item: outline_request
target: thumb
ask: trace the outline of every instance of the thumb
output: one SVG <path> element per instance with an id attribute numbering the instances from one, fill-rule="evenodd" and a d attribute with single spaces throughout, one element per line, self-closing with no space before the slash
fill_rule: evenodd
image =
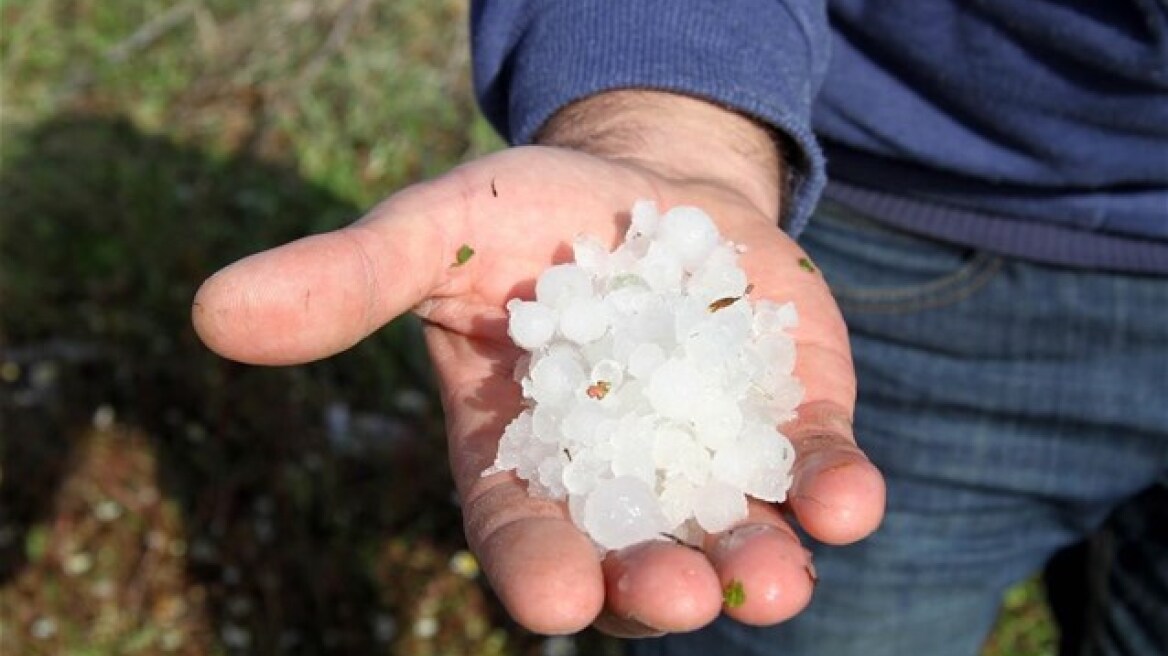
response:
<path id="1" fill-rule="evenodd" d="M 408 188 L 389 198 L 356 223 L 333 232 L 308 237 L 246 258 L 222 269 L 203 283 L 193 300 L 192 319 L 196 332 L 209 348 L 228 358 L 253 364 L 280 365 L 300 363 L 326 357 L 347 349 L 430 295 L 451 277 L 463 225 L 469 185 L 466 175 L 454 171 L 441 178 Z"/>

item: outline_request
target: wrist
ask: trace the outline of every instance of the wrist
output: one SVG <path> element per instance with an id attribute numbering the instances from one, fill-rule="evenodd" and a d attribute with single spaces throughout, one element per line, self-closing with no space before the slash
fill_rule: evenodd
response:
<path id="1" fill-rule="evenodd" d="M 779 135 L 767 126 L 745 115 L 705 100 L 667 92 L 629 89 L 604 92 L 583 99 L 561 109 L 537 133 L 535 141 L 543 145 L 574 149 L 610 159 L 632 163 L 674 181 L 717 185 L 741 194 L 765 215 L 777 221 L 782 214 L 782 198 L 786 191 L 784 166 Z"/>

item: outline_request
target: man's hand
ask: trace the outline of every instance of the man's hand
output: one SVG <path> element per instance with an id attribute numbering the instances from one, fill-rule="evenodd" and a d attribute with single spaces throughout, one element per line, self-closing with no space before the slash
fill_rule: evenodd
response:
<path id="1" fill-rule="evenodd" d="M 814 537 L 836 545 L 860 539 L 874 530 L 883 513 L 884 489 L 881 477 L 855 445 L 850 426 L 855 387 L 845 328 L 822 278 L 802 265 L 803 252 L 778 230 L 778 157 L 763 144 L 720 143 L 717 136 L 764 134 L 746 119 L 702 102 L 663 94 L 650 94 L 655 129 L 636 132 L 637 152 L 619 153 L 607 146 L 585 153 L 586 116 L 544 139 L 564 147 L 519 147 L 481 159 L 393 195 L 353 225 L 336 232 L 309 237 L 237 262 L 208 279 L 196 296 L 192 320 L 205 343 L 226 357 L 255 364 L 292 364 L 322 358 L 348 348 L 398 315 L 413 309 L 426 323 L 426 339 L 439 380 L 446 415 L 451 465 L 462 502 L 467 538 L 499 597 L 516 620 L 533 631 L 555 634 L 577 631 L 593 623 L 613 634 L 634 636 L 696 629 L 714 619 L 723 607 L 723 588 L 740 581 L 746 600 L 725 612 L 749 624 L 772 624 L 794 615 L 807 603 L 814 585 L 814 569 L 786 519 L 792 515 Z M 726 237 L 749 248 L 741 259 L 757 296 L 795 302 L 799 312 L 796 374 L 807 388 L 798 420 L 784 428 L 797 449 L 794 485 L 785 508 L 753 501 L 747 521 L 725 534 L 708 536 L 701 552 L 665 541 L 641 545 L 601 558 L 559 503 L 528 497 L 524 484 L 510 473 L 480 476 L 492 462 L 503 427 L 523 406 L 511 373 L 520 351 L 507 339 L 505 303 L 512 297 L 531 297 L 535 278 L 550 264 L 569 260 L 574 236 L 588 232 L 615 246 L 634 200 L 654 199 L 662 210 L 685 203 L 708 211 Z M 619 112 L 638 109 L 635 103 L 602 112 L 606 122 L 594 133 L 609 139 L 637 123 L 619 121 Z M 464 244 L 475 253 L 458 265 Z M 683 138 L 696 126 L 706 137 Z M 661 115 L 661 102 L 677 109 Z"/>

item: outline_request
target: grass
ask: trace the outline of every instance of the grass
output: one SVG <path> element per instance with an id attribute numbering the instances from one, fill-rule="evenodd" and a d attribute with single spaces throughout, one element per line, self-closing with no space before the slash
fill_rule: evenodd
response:
<path id="1" fill-rule="evenodd" d="M 999 620 L 984 649 L 983 656 L 1056 656 L 1058 652 L 1058 634 L 1049 611 L 1040 580 L 1035 578 L 1018 585 L 1007 592 L 1004 598 Z"/>
<path id="2" fill-rule="evenodd" d="M 440 415 L 416 323 L 400 320 L 336 359 L 301 367 L 253 370 L 207 354 L 189 329 L 188 304 L 197 284 L 215 269 L 252 251 L 344 224 L 391 191 L 501 146 L 474 108 L 469 88 L 465 7 L 455 0 L 185 0 L 0 0 L 0 420 L 0 652 L 27 654 L 395 653 L 408 655 L 564 653 L 567 643 L 546 641 L 516 628 L 496 604 L 465 548 L 443 453 Z M 1032 586 L 1008 598 L 1008 613 L 987 655 L 1052 653 L 1050 626 Z M 574 643 L 580 653 L 613 653 L 613 644 L 585 634 Z"/>

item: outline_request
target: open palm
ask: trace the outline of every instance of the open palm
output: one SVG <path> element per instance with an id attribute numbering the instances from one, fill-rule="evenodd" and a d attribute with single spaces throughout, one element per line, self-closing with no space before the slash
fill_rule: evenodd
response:
<path id="1" fill-rule="evenodd" d="M 570 520 L 562 504 L 529 497 L 522 482 L 509 473 L 480 476 L 492 461 L 504 425 L 522 409 L 519 389 L 511 374 L 520 351 L 507 339 L 505 303 L 514 296 L 531 297 L 535 278 L 550 264 L 570 259 L 572 238 L 586 232 L 614 245 L 627 225 L 627 212 L 637 199 L 654 199 L 663 211 L 678 204 L 698 205 L 710 214 L 726 237 L 748 248 L 740 261 L 754 286 L 752 296 L 794 301 L 800 314 L 796 372 L 808 391 L 798 419 L 785 429 L 797 449 L 795 481 L 787 507 L 810 534 L 828 543 L 848 543 L 871 533 L 883 513 L 883 480 L 854 444 L 849 426 L 855 386 L 844 326 L 828 290 L 797 246 L 774 226 L 773 220 L 732 189 L 711 182 L 668 179 L 633 161 L 616 162 L 568 150 L 528 146 L 488 156 L 390 197 L 355 224 L 335 232 L 311 237 L 241 260 L 206 281 L 195 300 L 194 322 L 205 343 L 224 356 L 256 364 L 292 364 L 323 358 L 347 348 L 402 313 L 413 310 L 426 321 L 426 340 L 438 375 L 446 415 L 451 465 L 462 501 L 467 538 L 500 598 L 518 622 L 540 633 L 569 633 L 593 623 L 613 633 L 631 635 L 695 629 L 715 618 L 723 606 L 722 588 L 736 579 L 746 592 L 745 602 L 726 612 L 748 623 L 770 624 L 792 616 L 806 604 L 814 584 L 814 569 L 778 506 L 754 502 L 743 526 L 707 538 L 702 551 L 661 541 L 601 556 Z M 457 254 L 465 245 L 475 253 L 461 265 Z"/>

